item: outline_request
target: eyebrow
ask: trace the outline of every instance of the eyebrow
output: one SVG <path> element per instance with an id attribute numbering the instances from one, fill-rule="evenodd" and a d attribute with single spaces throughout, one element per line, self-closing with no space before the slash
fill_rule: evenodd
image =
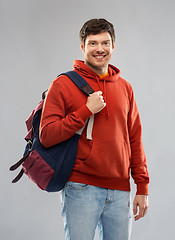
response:
<path id="1" fill-rule="evenodd" d="M 88 40 L 88 43 L 95 42 L 99 42 L 96 40 Z M 105 41 L 101 41 L 104 42 L 111 42 L 111 40 L 103 40 Z"/>

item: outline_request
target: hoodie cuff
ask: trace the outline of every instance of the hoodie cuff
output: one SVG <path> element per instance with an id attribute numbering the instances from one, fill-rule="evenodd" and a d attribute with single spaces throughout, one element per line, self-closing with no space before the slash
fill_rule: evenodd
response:
<path id="1" fill-rule="evenodd" d="M 86 105 L 83 105 L 77 112 L 78 115 L 84 122 L 90 118 L 93 114 Z"/>
<path id="2" fill-rule="evenodd" d="M 136 195 L 148 195 L 148 184 L 143 183 L 139 183 L 138 185 L 137 183 L 137 190 Z"/>

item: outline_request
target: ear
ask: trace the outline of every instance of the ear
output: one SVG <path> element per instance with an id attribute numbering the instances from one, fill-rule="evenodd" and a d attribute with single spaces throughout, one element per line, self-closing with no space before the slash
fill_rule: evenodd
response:
<path id="1" fill-rule="evenodd" d="M 80 43 L 80 47 L 83 52 L 84 54 L 85 52 L 85 48 L 83 43 L 81 41 Z"/>
<path id="2" fill-rule="evenodd" d="M 113 51 L 115 47 L 115 43 L 113 43 L 112 49 Z"/>

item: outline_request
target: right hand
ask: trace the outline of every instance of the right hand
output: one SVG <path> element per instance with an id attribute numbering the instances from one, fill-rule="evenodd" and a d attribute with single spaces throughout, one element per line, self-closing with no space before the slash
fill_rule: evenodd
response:
<path id="1" fill-rule="evenodd" d="M 93 114 L 100 112 L 106 105 L 106 102 L 105 104 L 102 94 L 102 92 L 100 91 L 96 92 L 95 92 L 88 97 L 86 105 Z"/>

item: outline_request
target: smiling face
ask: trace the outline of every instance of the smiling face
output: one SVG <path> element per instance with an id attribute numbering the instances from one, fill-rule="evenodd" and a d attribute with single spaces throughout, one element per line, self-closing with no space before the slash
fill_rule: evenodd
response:
<path id="1" fill-rule="evenodd" d="M 94 35 L 88 35 L 85 41 L 85 43 L 84 45 L 81 41 L 80 45 L 82 50 L 84 54 L 84 59 L 85 57 L 84 63 L 88 66 L 95 72 L 98 74 L 105 74 L 107 71 L 109 62 L 112 56 L 112 52 L 114 48 L 114 43 L 113 45 L 112 40 L 110 34 L 107 32 L 102 32 L 102 33 Z"/>

